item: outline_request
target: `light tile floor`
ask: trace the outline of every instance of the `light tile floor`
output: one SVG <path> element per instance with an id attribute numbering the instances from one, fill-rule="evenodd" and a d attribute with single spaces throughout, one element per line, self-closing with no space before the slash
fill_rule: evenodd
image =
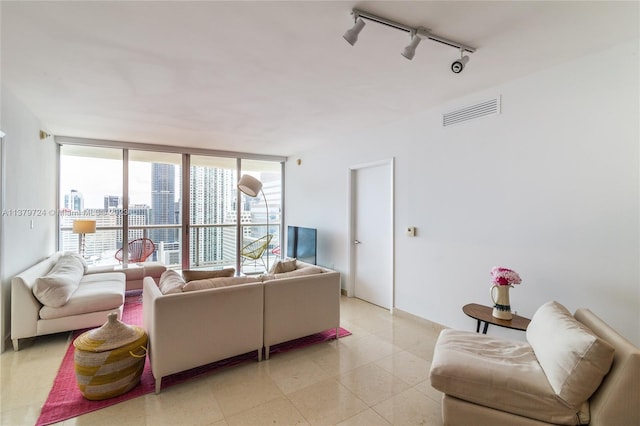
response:
<path id="1" fill-rule="evenodd" d="M 404 315 L 391 315 L 385 310 L 357 299 L 343 297 L 341 304 L 341 325 L 354 334 L 345 338 L 273 356 L 267 361 L 245 364 L 163 390 L 160 395 L 150 394 L 60 423 L 64 425 L 356 425 L 441 425 L 441 394 L 430 386 L 428 375 L 435 341 L 440 330 L 437 325 Z M 19 352 L 7 351 L 1 355 L 0 386 L 0 425 L 33 425 L 46 398 L 68 343 L 68 333 L 39 338 Z"/>

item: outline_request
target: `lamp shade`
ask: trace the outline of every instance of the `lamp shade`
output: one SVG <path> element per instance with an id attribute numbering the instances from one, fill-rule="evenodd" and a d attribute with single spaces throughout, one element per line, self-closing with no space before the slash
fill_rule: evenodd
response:
<path id="1" fill-rule="evenodd" d="M 74 220 L 72 230 L 73 233 L 79 234 L 96 233 L 96 220 Z"/>
<path id="2" fill-rule="evenodd" d="M 238 189 L 245 194 L 251 197 L 256 197 L 262 189 L 262 184 L 259 180 L 252 176 L 246 174 L 242 176 L 237 185 Z"/>

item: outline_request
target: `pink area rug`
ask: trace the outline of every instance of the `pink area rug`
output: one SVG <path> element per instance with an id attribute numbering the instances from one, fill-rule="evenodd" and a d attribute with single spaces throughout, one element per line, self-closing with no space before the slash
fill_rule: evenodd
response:
<path id="1" fill-rule="evenodd" d="M 91 401 L 84 398 L 77 387 L 74 366 L 74 345 L 70 344 L 48 397 L 42 408 L 41 413 L 36 426 L 48 425 L 75 417 L 131 399 L 154 392 L 155 384 L 148 358 L 146 361 L 140 383 L 132 390 L 115 398 L 99 401 Z M 257 353 L 253 352 L 237 356 L 179 373 L 163 378 L 162 389 L 229 367 L 252 361 L 257 362 Z M 330 340 L 335 338 L 335 330 L 329 330 L 324 332 L 276 345 L 272 347 L 270 356 Z M 122 322 L 142 326 L 142 303 L 140 293 L 126 296 Z M 350 331 L 340 328 L 339 337 L 351 335 Z M 73 336 L 74 340 L 82 331 L 76 331 Z"/>

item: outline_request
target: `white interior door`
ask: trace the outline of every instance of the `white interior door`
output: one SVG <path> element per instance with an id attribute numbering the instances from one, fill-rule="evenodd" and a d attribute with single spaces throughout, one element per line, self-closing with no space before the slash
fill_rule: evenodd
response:
<path id="1" fill-rule="evenodd" d="M 352 212 L 352 219 L 353 239 L 352 243 L 353 269 L 353 284 L 354 296 L 387 309 L 392 309 L 393 279 L 393 223 L 392 164 L 388 162 L 359 168 L 352 171 L 352 187 L 353 191 Z"/>

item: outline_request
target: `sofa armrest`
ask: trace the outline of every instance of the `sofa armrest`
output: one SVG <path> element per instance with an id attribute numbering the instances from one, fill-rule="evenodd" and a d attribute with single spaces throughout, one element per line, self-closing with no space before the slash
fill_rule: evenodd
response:
<path id="1" fill-rule="evenodd" d="M 607 425 L 640 424 L 640 404 L 638 404 L 638 395 L 640 395 L 640 349 L 630 342 L 588 309 L 581 308 L 575 312 L 574 317 L 601 338 L 613 346 L 615 350 L 613 363 L 609 372 L 604 378 L 600 386 L 590 398 L 591 426 Z"/>
<path id="2" fill-rule="evenodd" d="M 265 299 L 265 318 L 264 341 L 266 347 L 279 343 L 302 337 L 330 329 L 340 327 L 340 272 L 331 271 L 312 275 L 271 280 L 264 283 Z"/>
<path id="3" fill-rule="evenodd" d="M 33 294 L 33 287 L 37 278 L 46 275 L 63 253 L 57 252 L 32 266 L 16 276 L 11 281 L 11 338 L 14 342 L 14 348 L 17 348 L 17 340 L 21 338 L 33 337 L 37 335 L 37 326 L 39 318 L 39 312 L 42 306 Z"/>
<path id="4" fill-rule="evenodd" d="M 162 297 L 162 294 L 156 282 L 150 277 L 145 277 L 143 280 L 143 328 L 147 331 L 150 341 L 152 338 L 152 331 L 155 332 L 154 323 L 154 317 L 155 309 L 145 309 L 145 306 L 150 307 L 154 305 L 155 301 L 158 297 Z"/>
<path id="5" fill-rule="evenodd" d="M 29 337 L 37 336 L 37 323 L 39 319 L 39 312 L 42 306 L 38 301 L 33 294 L 32 289 L 21 277 L 16 277 L 11 280 L 11 338 L 14 340 Z"/>

